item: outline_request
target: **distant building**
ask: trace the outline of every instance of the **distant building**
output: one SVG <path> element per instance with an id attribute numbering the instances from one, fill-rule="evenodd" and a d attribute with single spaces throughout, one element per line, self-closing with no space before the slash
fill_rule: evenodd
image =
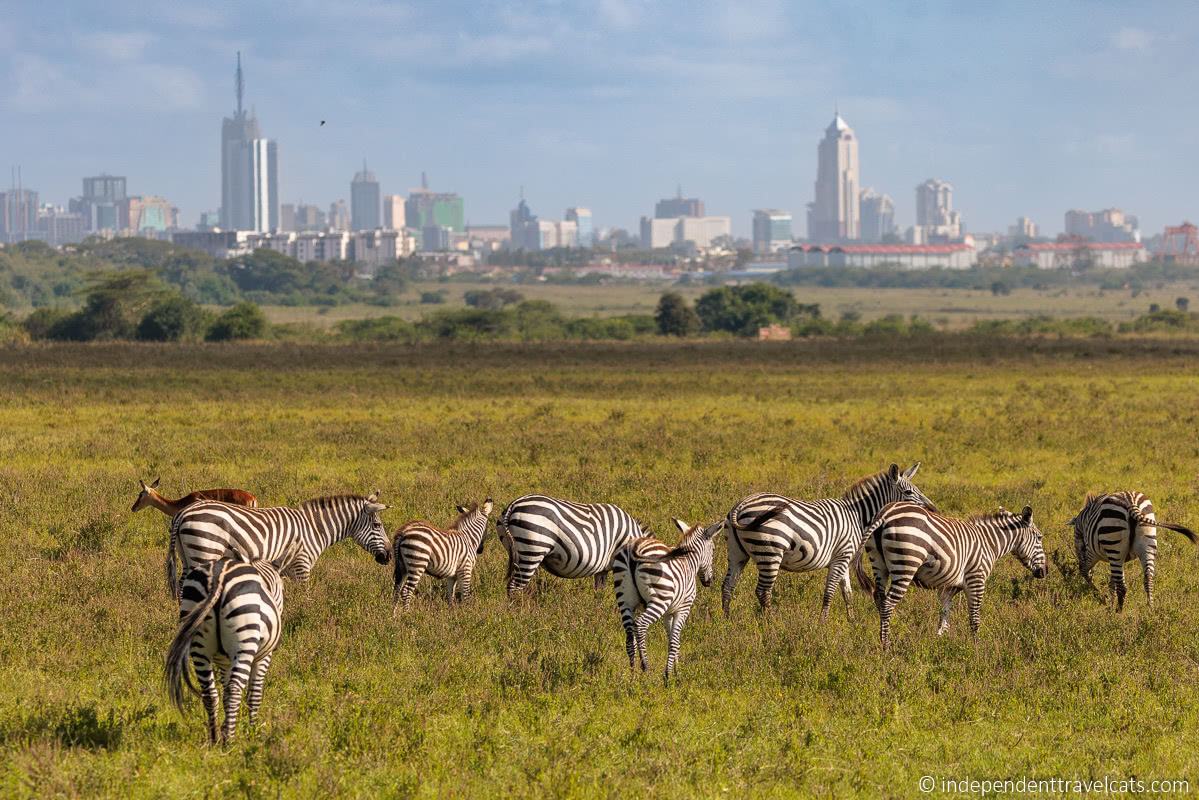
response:
<path id="1" fill-rule="evenodd" d="M 426 226 L 445 226 L 457 233 L 463 233 L 465 229 L 464 203 L 461 197 L 454 193 L 440 193 L 429 191 L 425 177 L 422 173 L 422 184 L 420 188 L 411 190 L 405 204 L 406 226 L 423 230 Z"/>
<path id="2" fill-rule="evenodd" d="M 808 238 L 815 242 L 836 242 L 859 239 L 860 233 L 859 182 L 858 144 L 854 131 L 839 114 L 835 115 L 818 147 L 818 161 L 814 201 L 808 206 Z"/>
<path id="3" fill-rule="evenodd" d="M 657 249 L 667 247 L 709 249 L 718 238 L 731 236 L 731 219 L 727 217 L 706 216 L 702 217 L 683 216 L 674 218 L 654 218 L 642 217 L 640 223 L 642 248 Z"/>
<path id="4" fill-rule="evenodd" d="M 425 252 L 440 252 L 452 250 L 454 229 L 447 225 L 434 225 L 425 225 L 421 230 L 420 251 Z"/>
<path id="5" fill-rule="evenodd" d="M 761 209 L 753 211 L 752 230 L 752 243 L 754 254 L 765 254 L 774 253 L 784 249 L 792 244 L 792 215 L 788 212 L 772 209 Z"/>
<path id="6" fill-rule="evenodd" d="M 537 251 L 558 248 L 579 248 L 579 224 L 577 218 L 558 221 L 540 220 L 531 210 L 523 196 L 510 214 L 509 235 L 509 247 L 514 250 Z M 590 225 L 590 213 L 583 209 L 586 222 Z"/>
<path id="7" fill-rule="evenodd" d="M 31 234 L 37 231 L 38 205 L 38 192 L 28 189 L 15 189 L 0 194 L 0 240 L 7 242 L 17 242 L 32 238 Z"/>
<path id="8" fill-rule="evenodd" d="M 643 249 L 658 249 L 670 247 L 674 244 L 678 222 L 679 218 L 654 218 L 642 217 L 640 223 L 640 241 Z"/>
<path id="9" fill-rule="evenodd" d="M 211 231 L 219 228 L 220 219 L 220 215 L 219 211 L 206 211 L 201 213 L 200 220 L 196 230 L 205 231 Z"/>
<path id="10" fill-rule="evenodd" d="M 236 74 L 236 90 L 237 106 L 234 116 L 225 118 L 222 124 L 222 189 L 221 228 L 235 230 L 268 231 L 279 228 L 277 146 L 273 140 L 263 138 L 256 117 L 243 109 L 244 83 L 239 52 Z"/>
<path id="11" fill-rule="evenodd" d="M 394 263 L 397 259 L 405 257 L 413 252 L 413 239 L 402 230 L 393 230 L 377 229 L 372 231 L 358 231 L 353 234 L 351 257 L 354 262 L 364 266 L 367 274 L 373 275 L 377 268 L 389 263 Z"/>
<path id="12" fill-rule="evenodd" d="M 327 228 L 332 231 L 345 231 L 349 230 L 351 221 L 349 212 L 345 200 L 337 200 L 330 204 L 327 220 Z"/>
<path id="13" fill-rule="evenodd" d="M 1025 215 L 1017 218 L 1016 223 L 1008 228 L 1008 234 L 1011 239 L 1035 239 L 1038 235 L 1038 225 Z"/>
<path id="14" fill-rule="evenodd" d="M 143 235 L 147 233 L 164 233 L 178 228 L 178 210 L 165 198 L 154 196 L 134 196 L 125 199 L 122 204 L 121 216 L 126 221 L 124 230 L 137 235 Z"/>
<path id="15" fill-rule="evenodd" d="M 1067 236 L 1088 239 L 1098 242 L 1141 242 L 1141 234 L 1137 216 L 1126 214 L 1116 207 L 1093 212 L 1074 210 L 1067 211 L 1065 215 L 1065 232 Z"/>
<path id="16" fill-rule="evenodd" d="M 400 195 L 385 195 L 383 199 L 382 228 L 389 230 L 403 230 L 406 226 L 405 198 Z"/>
<path id="17" fill-rule="evenodd" d="M 181 247 L 202 250 L 217 259 L 225 259 L 253 252 L 247 241 L 253 235 L 250 231 L 227 230 L 218 228 L 214 230 L 190 231 L 178 231 L 171 235 L 172 242 Z"/>
<path id="18" fill-rule="evenodd" d="M 655 207 L 654 217 L 658 219 L 685 217 L 705 217 L 705 207 L 702 200 L 695 198 L 683 198 L 680 187 L 676 197 L 659 200 Z"/>
<path id="19" fill-rule="evenodd" d="M 362 171 L 355 174 L 351 184 L 351 228 L 356 231 L 365 230 L 372 230 L 382 227 L 380 209 L 380 186 L 374 174 L 368 171 L 367 166 L 364 159 Z"/>
<path id="20" fill-rule="evenodd" d="M 124 229 L 129 227 L 127 218 L 123 218 L 121 212 L 122 203 L 126 200 L 126 177 L 103 174 L 99 176 L 83 178 L 83 192 L 81 197 L 71 200 L 69 204 L 70 210 L 81 215 L 84 219 L 87 231 L 114 231 Z"/>
<path id="21" fill-rule="evenodd" d="M 859 197 L 860 219 L 860 239 L 865 242 L 881 243 L 885 237 L 895 234 L 894 211 L 894 204 L 892 199 L 887 195 L 868 188 L 861 191 Z"/>
<path id="22" fill-rule="evenodd" d="M 468 243 L 469 249 L 486 252 L 493 252 L 509 245 L 511 240 L 511 230 L 509 226 L 497 225 L 468 225 L 465 231 Z"/>
<path id="23" fill-rule="evenodd" d="M 39 211 L 37 219 L 37 228 L 34 234 L 28 237 L 40 239 L 53 246 L 79 243 L 87 237 L 86 221 L 81 214 L 69 212 L 58 206 L 44 206 Z"/>
<path id="24" fill-rule="evenodd" d="M 1084 265 L 1099 268 L 1126 268 L 1148 260 L 1149 253 L 1141 242 L 1103 242 L 1075 240 L 1052 242 L 1031 242 L 1018 246 L 1013 253 L 1013 263 L 1019 266 L 1035 266 L 1043 269 L 1074 268 Z"/>
<path id="25" fill-rule="evenodd" d="M 280 207 L 280 230 L 300 232 L 307 231 L 320 231 L 325 229 L 327 216 L 325 212 L 316 205 L 302 204 L 285 204 Z"/>
<path id="26" fill-rule="evenodd" d="M 944 242 L 960 240 L 964 231 L 959 212 L 953 210 L 953 185 L 938 179 L 929 179 L 916 187 L 916 225 L 909 237 L 910 241 L 915 244 Z"/>
<path id="27" fill-rule="evenodd" d="M 595 234 L 591 209 L 579 207 L 567 208 L 564 217 L 565 221 L 576 222 L 578 246 L 584 248 L 592 248 L 595 243 Z"/>
<path id="28" fill-rule="evenodd" d="M 902 269 L 920 269 L 936 267 L 951 269 L 968 269 L 974 264 L 976 256 L 973 246 L 963 243 L 928 245 L 894 244 L 839 244 L 831 245 L 809 244 L 797 245 L 788 250 L 788 267 L 793 269 L 807 267 L 868 267 L 893 266 Z"/>

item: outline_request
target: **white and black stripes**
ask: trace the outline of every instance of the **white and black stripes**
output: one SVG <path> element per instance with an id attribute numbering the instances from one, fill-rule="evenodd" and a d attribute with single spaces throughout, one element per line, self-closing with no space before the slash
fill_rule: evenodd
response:
<path id="1" fill-rule="evenodd" d="M 637 595 L 636 600 L 645 607 L 633 622 L 634 639 L 642 670 L 648 669 L 645 637 L 649 627 L 661 618 L 668 630 L 668 649 L 664 677 L 667 681 L 675 673 L 682 632 L 697 593 L 696 578 L 706 586 L 712 584 L 713 539 L 726 524 L 723 520 L 707 527 L 699 525 L 693 527 L 675 518 L 674 523 L 685 534 L 677 547 L 664 553 L 660 547 L 642 546 L 637 541 L 625 545 L 613 566 L 625 573 L 619 578 L 622 583 L 633 583 Z M 630 668 L 634 662 L 630 652 Z M 622 604 L 622 619 L 626 610 Z"/>
<path id="2" fill-rule="evenodd" d="M 298 507 L 250 508 L 209 501 L 195 503 L 179 513 L 173 520 L 167 558 L 168 584 L 175 593 L 175 554 L 176 550 L 185 569 L 235 552 L 250 560 L 276 560 L 296 542 L 295 555 L 284 566 L 284 575 L 303 581 L 307 579 L 316 560 L 327 547 L 344 538 L 351 538 L 383 565 L 389 562 L 390 554 L 385 530 L 378 514 L 388 507 L 377 502 L 377 494 L 366 497 L 350 495 L 325 497 L 307 501 Z"/>
<path id="3" fill-rule="evenodd" d="M 947 631 L 951 602 L 963 589 L 967 594 L 971 632 L 976 634 L 980 624 L 981 604 L 986 582 L 998 558 L 1011 551 L 1036 578 L 1044 578 L 1046 565 L 1041 532 L 1033 522 L 1031 506 L 1017 515 L 1002 509 L 998 513 L 963 519 L 946 517 L 914 503 L 898 502 L 885 507 L 867 530 L 864 547 L 870 557 L 875 577 L 872 584 L 859 561 L 857 575 L 864 588 L 871 589 L 880 615 L 880 637 L 884 650 L 890 647 L 890 620 L 895 608 L 913 581 L 920 587 L 938 591 L 942 607 L 937 635 Z"/>
<path id="4" fill-rule="evenodd" d="M 670 546 L 653 536 L 646 536 L 630 541 L 617 550 L 612 563 L 612 574 L 617 606 L 626 638 L 626 647 L 630 668 L 634 666 L 637 649 L 636 638 L 635 614 L 645 606 L 645 602 L 638 589 L 635 578 L 635 570 L 638 562 L 666 556 L 671 550 Z"/>
<path id="5" fill-rule="evenodd" d="M 394 539 L 394 610 L 402 601 L 405 611 L 410 607 L 413 594 L 422 577 L 427 573 L 434 577 L 447 579 L 447 600 L 452 605 L 457 593 L 464 601 L 470 598 L 476 557 L 482 554 L 489 517 L 493 507 L 493 501 L 489 498 L 481 505 L 474 503 L 470 507 L 458 506 L 459 517 L 445 530 L 424 522 L 409 522 L 397 530 Z"/>
<path id="6" fill-rule="evenodd" d="M 201 563 L 186 574 L 182 583 L 179 627 L 166 657 L 165 678 L 171 701 L 183 712 L 186 688 L 201 696 L 207 716 L 209 741 L 230 743 L 234 738 L 242 698 L 245 693 L 251 725 L 255 722 L 262 696 L 265 677 L 281 633 L 282 581 L 276 566 L 261 560 L 249 562 L 236 557 Z M 218 694 L 216 673 L 223 675 L 224 722 L 218 738 L 217 714 Z M 193 684 L 188 668 L 190 660 L 199 685 Z"/>
<path id="7" fill-rule="evenodd" d="M 725 614 L 729 613 L 732 596 L 738 577 L 751 557 L 759 570 L 756 594 L 762 611 L 770 607 L 772 590 L 780 570 L 802 572 L 828 568 L 820 619 L 826 619 L 833 596 L 839 586 L 846 604 L 847 615 L 851 614 L 849 568 L 866 527 L 884 505 L 898 501 L 909 501 L 936 508 L 911 480 L 921 466 L 918 462 L 902 473 L 895 463 L 887 470 L 859 480 L 841 499 L 798 501 L 776 494 L 758 494 L 745 498 L 731 509 L 728 515 L 728 569 L 722 587 L 722 603 Z"/>
<path id="8" fill-rule="evenodd" d="M 1156 521 L 1152 502 L 1142 493 L 1135 490 L 1097 495 L 1089 494 L 1081 511 L 1069 524 L 1074 530 L 1074 543 L 1081 573 L 1091 582 L 1091 569 L 1101 559 L 1108 562 L 1110 589 L 1117 597 L 1117 610 L 1122 611 L 1126 594 L 1124 564 L 1136 557 L 1140 562 L 1148 605 L 1153 606 L 1153 598 L 1157 547 L 1156 528 L 1164 528 L 1181 533 L 1193 543 L 1197 540 L 1194 532 L 1184 526 Z"/>
<path id="9" fill-rule="evenodd" d="M 508 590 L 510 595 L 525 589 L 540 566 L 557 577 L 572 578 L 595 576 L 597 587 L 602 586 L 603 577 L 610 568 L 615 551 L 627 542 L 645 535 L 639 523 L 619 506 L 604 503 L 584 504 L 537 495 L 527 495 L 516 500 L 505 510 L 497 526 L 509 555 Z"/>

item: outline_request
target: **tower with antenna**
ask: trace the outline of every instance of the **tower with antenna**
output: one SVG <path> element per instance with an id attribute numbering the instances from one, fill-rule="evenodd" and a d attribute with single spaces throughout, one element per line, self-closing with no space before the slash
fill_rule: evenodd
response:
<path id="1" fill-rule="evenodd" d="M 277 146 L 274 140 L 263 138 L 254 110 L 247 111 L 245 105 L 245 79 L 240 52 L 237 52 L 234 78 L 235 108 L 232 117 L 225 117 L 222 123 L 221 150 L 221 194 L 220 227 L 227 230 L 247 230 L 263 232 L 276 230 L 279 225 Z"/>

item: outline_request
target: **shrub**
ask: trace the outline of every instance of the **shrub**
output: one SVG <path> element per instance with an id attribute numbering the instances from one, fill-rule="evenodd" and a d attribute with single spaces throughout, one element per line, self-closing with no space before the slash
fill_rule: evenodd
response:
<path id="1" fill-rule="evenodd" d="M 67 319 L 72 313 L 60 308 L 39 308 L 26 317 L 21 324 L 30 337 L 35 340 L 42 340 L 54 338 L 51 333 Z"/>
<path id="2" fill-rule="evenodd" d="M 137 338 L 144 341 L 178 341 L 202 338 L 210 322 L 209 315 L 195 303 L 181 296 L 174 296 L 161 301 L 152 307 L 142 318 L 137 329 Z"/>
<path id="3" fill-rule="evenodd" d="M 236 305 L 222 313 L 211 326 L 206 337 L 208 341 L 220 341 L 263 338 L 268 328 L 267 319 L 259 307 L 252 302 L 244 302 Z"/>
<path id="4" fill-rule="evenodd" d="M 444 304 L 446 300 L 444 291 L 421 292 L 420 299 L 420 304 Z"/>
<path id="5" fill-rule="evenodd" d="M 661 295 L 654 316 L 657 329 L 661 335 L 682 337 L 695 335 L 700 329 L 700 320 L 695 311 L 682 295 L 676 292 L 668 292 Z"/>
<path id="6" fill-rule="evenodd" d="M 392 316 L 384 316 L 372 319 L 346 320 L 338 323 L 335 329 L 341 337 L 354 341 L 394 341 L 409 342 L 416 341 L 418 337 L 416 326 L 398 317 Z"/>
<path id="7" fill-rule="evenodd" d="M 706 331 L 726 331 L 745 336 L 756 334 L 758 328 L 770 324 L 789 323 L 798 310 L 798 304 L 791 293 L 772 285 L 761 283 L 753 283 L 742 286 L 726 287 L 710 290 L 700 297 L 696 304 L 695 310 Z"/>

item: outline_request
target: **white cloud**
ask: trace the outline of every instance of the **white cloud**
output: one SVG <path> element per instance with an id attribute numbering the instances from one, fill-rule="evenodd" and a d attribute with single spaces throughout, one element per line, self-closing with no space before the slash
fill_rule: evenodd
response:
<path id="1" fill-rule="evenodd" d="M 188 68 L 137 61 L 122 61 L 104 69 L 64 71 L 57 63 L 36 55 L 17 53 L 13 58 L 11 90 L 4 100 L 6 106 L 16 111 L 29 113 L 94 109 L 112 110 L 117 109 L 189 110 L 202 106 L 203 83 L 197 74 Z M 136 91 L 127 87 L 138 87 Z"/>
<path id="2" fill-rule="evenodd" d="M 601 21 L 610 28 L 625 30 L 632 28 L 641 21 L 641 10 L 638 5 L 630 0 L 599 0 L 598 9 Z"/>
<path id="3" fill-rule="evenodd" d="M 101 32 L 81 34 L 76 38 L 82 47 L 103 58 L 116 61 L 129 61 L 141 58 L 146 48 L 155 38 L 149 34 L 142 32 Z"/>
<path id="4" fill-rule="evenodd" d="M 1145 51 L 1149 49 L 1155 38 L 1150 32 L 1134 27 L 1122 27 L 1113 37 L 1113 44 L 1118 49 L 1126 51 Z"/>

